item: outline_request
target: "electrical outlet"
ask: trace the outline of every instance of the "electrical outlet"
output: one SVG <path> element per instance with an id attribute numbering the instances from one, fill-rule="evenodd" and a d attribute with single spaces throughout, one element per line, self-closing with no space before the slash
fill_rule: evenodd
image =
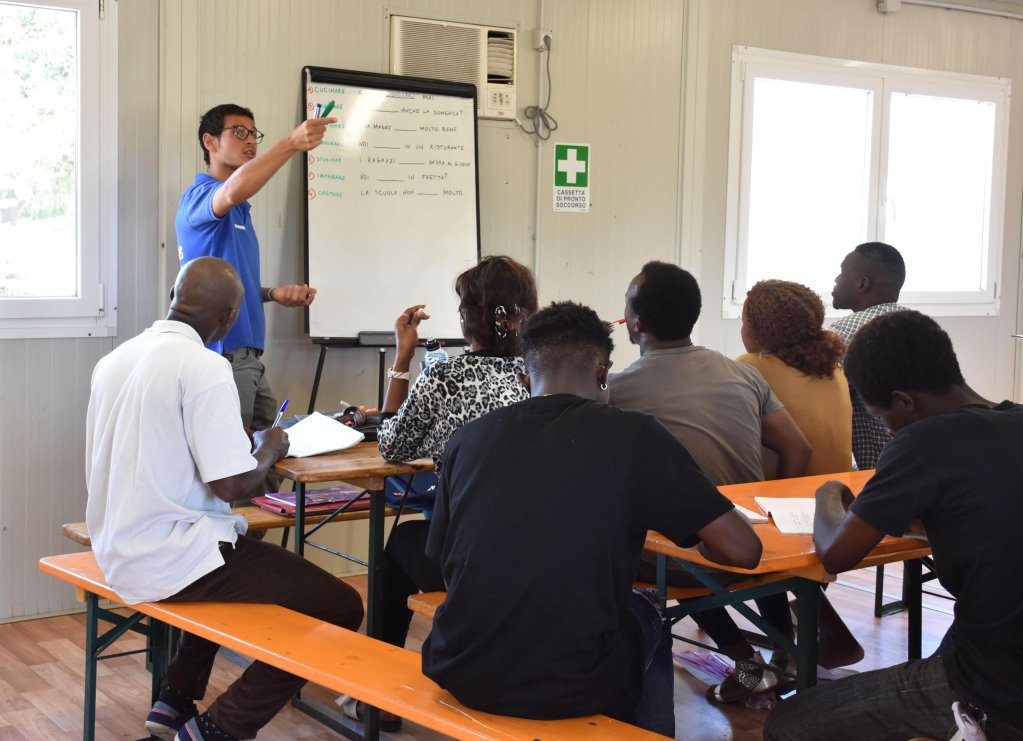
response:
<path id="1" fill-rule="evenodd" d="M 544 51 L 548 50 L 552 39 L 552 31 L 548 29 L 538 29 L 533 32 L 533 48 L 537 51 Z"/>

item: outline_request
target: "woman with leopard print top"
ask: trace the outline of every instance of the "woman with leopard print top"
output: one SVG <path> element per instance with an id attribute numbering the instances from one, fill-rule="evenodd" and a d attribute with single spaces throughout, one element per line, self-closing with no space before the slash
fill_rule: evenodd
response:
<path id="1" fill-rule="evenodd" d="M 409 389 L 409 369 L 418 341 L 418 325 L 429 317 L 422 304 L 409 307 L 398 318 L 395 325 L 397 350 L 382 410 L 384 418 L 378 430 L 379 449 L 386 460 L 404 461 L 425 457 L 434 458 L 437 469 L 441 469 L 443 451 L 449 437 L 462 426 L 488 412 L 528 398 L 528 394 L 518 378 L 526 373 L 519 354 L 518 332 L 521 324 L 538 309 L 535 282 L 530 270 L 508 257 L 490 256 L 460 275 L 455 281 L 463 332 L 470 346 L 469 352 L 424 369 Z"/>

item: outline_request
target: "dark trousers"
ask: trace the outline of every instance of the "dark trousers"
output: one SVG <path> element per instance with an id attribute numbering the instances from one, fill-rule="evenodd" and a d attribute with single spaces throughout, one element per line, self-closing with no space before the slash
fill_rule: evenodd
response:
<path id="1" fill-rule="evenodd" d="M 393 645 L 403 647 L 408 633 L 412 613 L 407 606 L 408 597 L 419 592 L 446 591 L 440 565 L 426 556 L 425 551 L 430 522 L 421 520 L 401 522 L 390 536 L 385 549 L 384 569 L 383 626 L 382 640 Z"/>
<path id="2" fill-rule="evenodd" d="M 888 668 L 864 673 L 811 687 L 778 704 L 768 716 L 763 737 L 768 741 L 856 741 L 867 739 L 874 741 L 901 741 L 913 737 L 948 738 L 955 727 L 951 706 L 959 697 L 949 684 L 942 656 L 933 656 L 927 659 L 914 660 Z M 1021 741 L 1023 730 L 997 721 L 989 720 L 984 730 L 991 741 Z"/>
<path id="3" fill-rule="evenodd" d="M 351 630 L 359 630 L 364 612 L 361 597 L 354 589 L 317 566 L 280 547 L 240 535 L 236 545 L 223 544 L 220 549 L 226 563 L 166 600 L 170 602 L 209 601 L 275 604 Z M 243 673 L 208 709 L 215 725 L 238 739 L 252 739 L 305 683 L 304 679 L 258 661 L 251 664 Z M 203 699 L 219 646 L 214 642 L 184 632 L 162 684 L 195 700 Z"/>

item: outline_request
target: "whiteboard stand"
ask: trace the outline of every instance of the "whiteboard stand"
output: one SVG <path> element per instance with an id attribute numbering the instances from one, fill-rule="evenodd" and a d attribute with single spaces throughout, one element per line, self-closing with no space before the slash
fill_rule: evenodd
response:
<path id="1" fill-rule="evenodd" d="M 384 400 L 386 372 L 386 356 L 388 349 L 395 347 L 394 332 L 360 332 L 355 341 L 348 339 L 343 340 L 328 338 L 313 339 L 313 343 L 320 345 L 320 352 L 314 377 L 307 414 L 312 414 L 314 410 L 327 350 L 334 348 L 357 348 L 376 347 L 378 351 L 378 398 L 377 409 L 382 408 Z M 468 344 L 464 338 L 439 340 L 445 348 L 464 347 Z"/>
<path id="2" fill-rule="evenodd" d="M 349 340 L 334 340 L 326 338 L 324 339 L 314 339 L 313 342 L 320 345 L 320 352 L 314 377 L 307 414 L 312 414 L 315 410 L 315 405 L 325 359 L 328 349 L 337 348 L 346 348 L 374 346 L 378 346 L 378 409 L 383 406 L 384 383 L 386 375 L 386 353 L 389 345 L 383 344 L 377 344 L 373 345 Z M 393 333 L 391 333 L 390 347 L 394 347 Z M 384 334 L 382 333 L 367 333 L 371 334 Z"/>

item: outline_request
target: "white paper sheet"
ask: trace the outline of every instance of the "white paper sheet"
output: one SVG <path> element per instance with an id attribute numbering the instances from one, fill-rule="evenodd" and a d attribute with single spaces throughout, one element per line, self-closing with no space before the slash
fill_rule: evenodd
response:
<path id="1" fill-rule="evenodd" d="M 812 534 L 815 509 L 815 498 L 783 498 L 755 497 L 755 501 L 764 511 L 772 516 L 779 531 L 785 534 Z"/>
<path id="2" fill-rule="evenodd" d="M 737 505 L 735 505 L 735 509 L 745 516 L 752 524 L 767 523 L 768 521 L 768 517 L 759 513 Z"/>
<path id="3" fill-rule="evenodd" d="M 288 455 L 295 457 L 306 457 L 348 448 L 360 443 L 365 437 L 363 433 L 317 412 L 314 412 L 286 430 L 290 444 Z"/>

